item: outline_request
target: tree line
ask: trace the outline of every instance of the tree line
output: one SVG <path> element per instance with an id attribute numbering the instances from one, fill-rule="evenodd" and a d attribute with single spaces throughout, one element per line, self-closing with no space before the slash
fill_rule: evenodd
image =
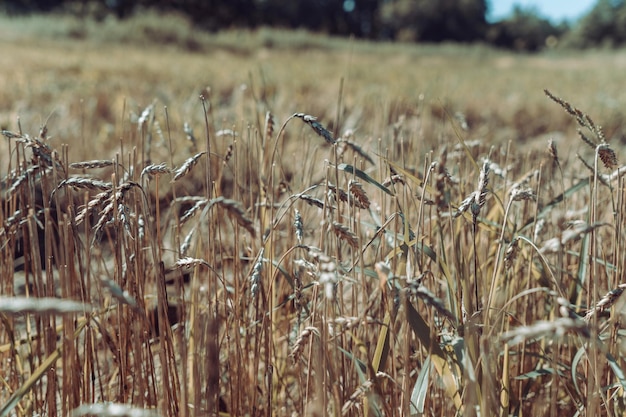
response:
<path id="1" fill-rule="evenodd" d="M 200 28 L 212 31 L 233 28 L 253 28 L 263 26 L 299 28 L 336 35 L 346 35 L 375 40 L 395 40 L 425 42 L 482 42 L 505 48 L 534 51 L 560 43 L 575 47 L 622 46 L 626 41 L 626 0 L 598 0 L 589 13 L 576 22 L 553 22 L 537 13 L 535 9 L 515 8 L 509 17 L 495 22 L 488 21 L 489 0 L 3 0 L 0 6 L 8 14 L 60 11 L 89 15 L 102 18 L 110 14 L 123 19 L 148 9 L 181 13 L 189 17 Z"/>

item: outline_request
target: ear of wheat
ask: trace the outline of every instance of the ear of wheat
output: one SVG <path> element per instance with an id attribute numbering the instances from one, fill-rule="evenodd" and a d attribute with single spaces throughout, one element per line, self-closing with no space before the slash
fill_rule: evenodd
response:
<path id="1" fill-rule="evenodd" d="M 178 168 L 174 172 L 173 181 L 177 181 L 189 174 L 194 166 L 196 165 L 199 158 L 206 154 L 206 150 L 202 152 L 198 153 L 193 156 L 189 158 Z"/>
<path id="2" fill-rule="evenodd" d="M 336 140 L 333 136 L 333 134 L 329 131 L 320 123 L 317 120 L 314 116 L 308 115 L 304 113 L 296 113 L 291 117 L 296 117 L 302 120 L 307 124 L 320 136 L 324 138 L 327 142 L 331 144 L 335 144 Z"/>

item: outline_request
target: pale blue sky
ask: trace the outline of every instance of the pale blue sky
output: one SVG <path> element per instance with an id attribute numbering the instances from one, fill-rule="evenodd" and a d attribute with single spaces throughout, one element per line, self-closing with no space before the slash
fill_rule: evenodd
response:
<path id="1" fill-rule="evenodd" d="M 508 15 L 512 10 L 514 5 L 518 4 L 525 8 L 532 7 L 536 9 L 541 16 L 548 18 L 555 23 L 557 23 L 565 19 L 570 21 L 579 18 L 591 9 L 597 0 L 489 0 L 490 8 L 489 20 L 498 20 Z"/>

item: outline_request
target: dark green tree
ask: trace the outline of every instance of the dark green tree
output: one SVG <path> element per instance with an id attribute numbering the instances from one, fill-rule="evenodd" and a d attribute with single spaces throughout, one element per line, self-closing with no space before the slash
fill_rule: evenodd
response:
<path id="1" fill-rule="evenodd" d="M 378 12 L 379 0 L 305 0 L 295 1 L 273 0 L 256 0 L 259 16 L 258 24 L 291 28 L 302 28 L 314 31 L 318 31 L 336 35 L 354 35 L 360 37 L 375 37 L 378 29 Z"/>
<path id="2" fill-rule="evenodd" d="M 568 45 L 578 47 L 619 46 L 626 44 L 626 1 L 622 0 L 598 0 L 596 4 L 588 14 L 583 17 L 573 29 L 567 39 Z"/>
<path id="3" fill-rule="evenodd" d="M 257 9 L 255 0 L 143 0 L 150 5 L 164 11 L 173 10 L 187 15 L 198 27 L 209 30 L 214 30 L 225 29 L 235 27 L 250 27 L 255 25 L 257 18 Z"/>
<path id="4" fill-rule="evenodd" d="M 4 11 L 10 14 L 19 14 L 35 12 L 49 12 L 58 8 L 64 3 L 64 0 L 4 0 L 0 2 L 0 11 Z"/>
<path id="5" fill-rule="evenodd" d="M 568 29 L 567 23 L 555 25 L 547 19 L 540 16 L 536 9 L 532 8 L 523 8 L 519 6 L 515 6 L 511 16 L 501 21 L 494 23 L 489 29 L 487 37 L 488 42 L 496 46 L 511 49 L 523 51 L 538 51 L 548 44 L 551 39 L 556 40 L 562 36 Z"/>
<path id="6" fill-rule="evenodd" d="M 433 42 L 448 41 L 470 42 L 484 39 L 488 25 L 486 19 L 488 7 L 486 0 L 389 0 L 383 3 L 381 10 L 381 18 L 383 27 L 390 37 L 412 39 L 419 41 Z"/>

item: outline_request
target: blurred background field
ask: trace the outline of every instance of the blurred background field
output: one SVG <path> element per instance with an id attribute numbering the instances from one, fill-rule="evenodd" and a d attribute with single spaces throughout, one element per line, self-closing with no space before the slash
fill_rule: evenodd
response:
<path id="1" fill-rule="evenodd" d="M 575 102 L 582 103 L 602 123 L 608 137 L 624 141 L 623 112 L 625 101 L 626 53 L 619 49 L 591 49 L 549 48 L 538 54 L 520 53 L 505 49 L 496 49 L 483 42 L 467 44 L 377 41 L 326 35 L 301 29 L 242 28 L 215 32 L 205 32 L 183 14 L 142 11 L 121 20 L 111 16 L 99 21 L 70 14 L 4 16 L 0 28 L 0 127 L 14 131 L 19 117 L 23 126 L 40 126 L 47 118 L 56 133 L 55 143 L 82 143 L 80 147 L 71 146 L 72 154 L 96 147 L 112 156 L 127 128 L 128 120 L 154 101 L 158 109 L 169 108 L 171 131 L 180 136 L 184 121 L 195 124 L 203 121 L 199 95 L 207 89 L 217 128 L 243 127 L 267 111 L 273 111 L 280 122 L 294 112 L 308 112 L 333 127 L 341 94 L 340 130 L 351 129 L 374 140 L 385 135 L 385 129 L 400 119 L 419 117 L 424 129 L 424 151 L 438 141 L 449 114 L 464 119 L 468 137 L 500 142 L 533 143 L 535 139 L 557 132 L 572 133 L 572 126 L 566 115 L 547 101 L 542 91 L 546 87 Z"/>

